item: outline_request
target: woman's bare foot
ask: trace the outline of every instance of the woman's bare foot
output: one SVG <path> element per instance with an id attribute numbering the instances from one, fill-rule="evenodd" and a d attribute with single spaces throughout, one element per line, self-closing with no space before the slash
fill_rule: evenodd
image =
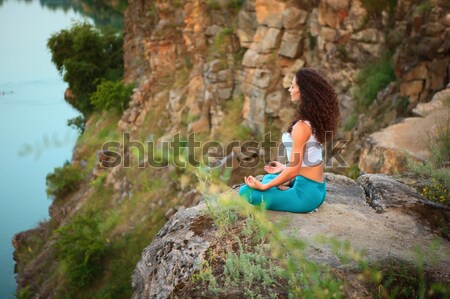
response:
<path id="1" fill-rule="evenodd" d="M 279 185 L 278 188 L 279 189 L 283 191 L 290 189 L 290 187 L 288 186 L 283 185 Z"/>

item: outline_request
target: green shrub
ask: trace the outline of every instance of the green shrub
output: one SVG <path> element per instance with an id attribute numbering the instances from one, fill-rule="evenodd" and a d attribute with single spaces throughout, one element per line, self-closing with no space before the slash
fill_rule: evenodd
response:
<path id="1" fill-rule="evenodd" d="M 85 123 L 86 121 L 84 117 L 82 116 L 77 116 L 77 117 L 69 119 L 67 122 L 67 125 L 77 130 L 82 135 L 85 129 Z"/>
<path id="2" fill-rule="evenodd" d="M 386 55 L 383 57 L 374 61 L 370 63 L 363 69 L 358 73 L 357 78 L 357 87 L 355 91 L 355 97 L 357 98 L 359 107 L 357 108 L 366 108 L 372 104 L 377 95 L 379 91 L 386 87 L 388 84 L 396 79 L 395 74 L 391 61 L 392 53 L 388 51 Z"/>
<path id="3" fill-rule="evenodd" d="M 66 161 L 63 167 L 56 167 L 53 173 L 48 174 L 46 177 L 46 191 L 48 196 L 55 197 L 60 197 L 65 195 L 78 189 L 79 186 L 83 179 L 83 175 L 81 171 L 78 167 L 73 166 L 70 162 Z"/>
<path id="4" fill-rule="evenodd" d="M 311 32 L 308 32 L 308 47 L 310 51 L 312 51 L 316 48 L 317 42 L 317 37 L 312 35 Z"/>
<path id="5" fill-rule="evenodd" d="M 216 0 L 208 0 L 206 4 L 207 4 L 208 8 L 212 10 L 221 9 L 225 9 L 225 8 L 235 12 L 238 12 L 242 7 L 245 1 L 243 0 L 227 0 L 226 3 L 220 2 Z"/>
<path id="6" fill-rule="evenodd" d="M 83 215 L 75 218 L 72 222 L 57 229 L 56 233 L 57 235 L 55 246 L 58 259 L 64 262 L 66 267 L 65 272 L 72 288 L 84 288 L 90 285 L 95 278 L 103 271 L 103 263 L 102 259 L 105 255 L 107 251 L 105 240 L 102 236 L 99 226 L 99 218 L 92 213 L 92 215 Z"/>
<path id="7" fill-rule="evenodd" d="M 90 23 L 75 23 L 69 30 L 64 29 L 52 35 L 47 42 L 47 46 L 50 50 L 52 54 L 52 61 L 63 78 L 68 84 L 74 96 L 67 100 L 71 105 L 85 115 L 89 114 L 93 108 L 90 102 L 90 96 L 95 90 L 99 79 L 104 78 L 108 80 L 117 80 L 121 78 L 123 74 L 123 37 L 112 29 L 106 27 L 100 30 L 95 29 Z"/>
<path id="8" fill-rule="evenodd" d="M 367 11 L 368 15 L 369 15 L 376 18 L 380 16 L 381 16 L 382 11 L 394 12 L 392 11 L 394 11 L 397 4 L 397 0 L 362 0 L 362 5 Z"/>
<path id="9" fill-rule="evenodd" d="M 98 85 L 96 90 L 91 96 L 91 102 L 96 110 L 106 110 L 113 111 L 118 114 L 123 112 L 128 106 L 134 85 L 133 84 L 125 85 L 120 81 L 114 81 L 102 80 L 102 82 Z"/>
<path id="10" fill-rule="evenodd" d="M 93 188 L 97 190 L 101 190 L 103 188 L 106 181 L 106 173 L 101 173 L 100 175 L 90 182 L 90 184 Z"/>
<path id="11" fill-rule="evenodd" d="M 409 153 L 405 149 L 404 153 L 406 157 L 406 166 L 408 170 L 421 177 L 431 178 L 432 182 L 428 187 L 423 187 L 417 190 L 417 191 L 430 200 L 441 203 L 446 205 L 450 205 L 450 172 L 448 167 L 450 163 L 450 118 L 447 118 L 447 123 L 443 124 L 438 124 L 437 135 L 437 141 L 429 141 L 429 148 L 431 153 L 430 158 L 425 163 L 418 162 L 412 159 Z"/>
<path id="12" fill-rule="evenodd" d="M 344 125 L 344 130 L 349 131 L 353 129 L 356 125 L 358 121 L 358 116 L 355 114 L 353 114 L 349 116 L 349 117 L 346 121 Z"/>
<path id="13" fill-rule="evenodd" d="M 427 12 L 431 11 L 433 8 L 433 4 L 429 2 L 426 1 L 416 6 L 413 11 L 413 15 L 422 15 L 426 13 Z"/>
<path id="14" fill-rule="evenodd" d="M 263 246 L 258 245 L 254 248 L 256 252 L 250 252 L 244 251 L 243 246 L 238 238 L 239 249 L 239 253 L 228 252 L 224 268 L 224 275 L 226 279 L 225 285 L 233 287 L 242 287 L 248 290 L 253 290 L 256 288 L 260 288 L 264 289 L 264 293 L 270 292 L 270 288 L 280 286 L 278 282 L 283 279 L 284 269 L 276 265 L 271 258 L 266 257 L 267 253 L 263 251 Z M 254 294 L 246 292 L 245 295 L 252 298 Z"/>
<path id="15" fill-rule="evenodd" d="M 17 291 L 15 298 L 18 299 L 28 299 L 32 298 L 33 295 L 31 289 L 30 291 L 30 286 L 25 286 L 27 287 L 21 288 L 21 289 Z"/>

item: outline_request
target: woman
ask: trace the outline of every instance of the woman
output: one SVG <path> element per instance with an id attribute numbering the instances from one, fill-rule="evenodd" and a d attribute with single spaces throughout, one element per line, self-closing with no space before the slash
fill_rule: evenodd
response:
<path id="1" fill-rule="evenodd" d="M 335 90 L 328 82 L 313 69 L 304 68 L 297 71 L 294 77 L 290 89 L 291 101 L 298 104 L 297 115 L 283 135 L 282 141 L 286 148 L 289 165 L 284 165 L 275 161 L 264 167 L 269 174 L 265 175 L 261 182 L 257 180 L 252 176 L 244 177 L 245 185 L 240 188 L 240 195 L 254 205 L 259 205 L 264 201 L 266 209 L 302 213 L 308 213 L 319 207 L 325 199 L 326 191 L 326 183 L 323 170 L 322 145 L 325 141 L 326 132 L 336 132 L 340 116 L 339 107 Z M 281 185 L 294 178 L 296 180 L 288 187 Z"/>

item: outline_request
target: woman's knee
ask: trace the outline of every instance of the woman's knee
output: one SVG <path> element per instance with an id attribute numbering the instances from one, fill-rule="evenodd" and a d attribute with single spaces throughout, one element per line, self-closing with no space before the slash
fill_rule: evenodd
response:
<path id="1" fill-rule="evenodd" d="M 240 187 L 239 194 L 241 196 L 247 191 L 248 187 L 245 183 L 244 185 Z"/>
<path id="2" fill-rule="evenodd" d="M 262 183 L 266 183 L 271 181 L 272 180 L 279 175 L 277 174 L 268 174 L 264 175 L 262 179 Z"/>

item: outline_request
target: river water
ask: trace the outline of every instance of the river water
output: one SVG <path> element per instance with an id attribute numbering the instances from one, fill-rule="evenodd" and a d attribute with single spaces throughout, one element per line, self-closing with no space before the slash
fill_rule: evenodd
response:
<path id="1" fill-rule="evenodd" d="M 67 85 L 61 78 L 51 60 L 51 55 L 46 46 L 47 40 L 53 33 L 70 28 L 74 21 L 86 21 L 92 24 L 109 23 L 120 26 L 121 18 L 117 16 L 96 18 L 90 8 L 90 17 L 83 12 L 79 3 L 75 5 L 68 1 L 36 1 L 0 0 L 0 168 L 0 298 L 15 298 L 16 284 L 13 271 L 14 270 L 12 238 L 15 233 L 36 227 L 38 223 L 49 219 L 48 208 L 51 202 L 46 196 L 45 187 L 45 177 L 56 167 L 62 166 L 66 160 L 71 160 L 72 152 L 78 133 L 67 125 L 67 120 L 80 115 L 62 98 Z"/>

